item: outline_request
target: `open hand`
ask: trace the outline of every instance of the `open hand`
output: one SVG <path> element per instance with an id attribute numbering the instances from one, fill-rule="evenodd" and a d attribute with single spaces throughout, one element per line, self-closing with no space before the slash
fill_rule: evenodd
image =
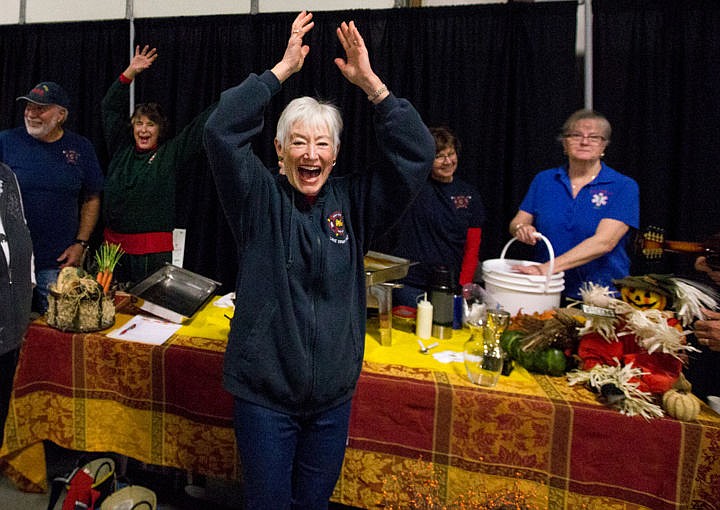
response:
<path id="1" fill-rule="evenodd" d="M 144 46 L 141 51 L 139 44 L 135 49 L 135 53 L 127 69 L 123 73 L 127 78 L 132 79 L 139 74 L 150 67 L 157 58 L 158 54 L 156 48 L 151 48 L 147 45 Z"/>
<path id="2" fill-rule="evenodd" d="M 313 14 L 302 10 L 295 19 L 292 24 L 291 32 L 285 52 L 281 60 L 271 70 L 282 84 L 283 82 L 293 74 L 301 70 L 305 59 L 310 50 L 309 46 L 303 44 L 303 37 L 315 26 L 312 20 Z"/>
<path id="3" fill-rule="evenodd" d="M 353 20 L 349 24 L 343 21 L 337 29 L 337 35 L 340 42 L 346 53 L 346 59 L 336 58 L 334 61 L 345 78 L 352 83 L 364 89 L 368 86 L 368 79 L 374 75 L 369 59 L 368 51 L 365 45 L 364 41 L 357 28 Z"/>

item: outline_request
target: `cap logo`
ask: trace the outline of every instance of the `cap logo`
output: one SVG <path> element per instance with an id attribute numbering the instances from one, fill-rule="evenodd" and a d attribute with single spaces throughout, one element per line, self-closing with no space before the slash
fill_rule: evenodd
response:
<path id="1" fill-rule="evenodd" d="M 44 85 L 40 87 L 35 87 L 31 92 L 31 93 L 43 96 L 48 92 L 49 92 L 49 88 L 45 85 Z"/>

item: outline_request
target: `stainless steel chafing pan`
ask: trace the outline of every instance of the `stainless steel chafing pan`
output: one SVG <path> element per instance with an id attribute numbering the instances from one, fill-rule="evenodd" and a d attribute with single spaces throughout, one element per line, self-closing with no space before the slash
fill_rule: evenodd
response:
<path id="1" fill-rule="evenodd" d="M 366 277 L 366 287 L 368 287 L 385 282 L 404 278 L 407 274 L 410 266 L 417 264 L 407 259 L 397 257 L 374 251 L 368 251 L 364 258 L 364 265 Z"/>
<path id="2" fill-rule="evenodd" d="M 172 322 L 181 323 L 190 319 L 212 296 L 214 292 L 221 284 L 215 281 L 177 266 L 168 264 L 131 288 L 127 292 L 137 298 L 139 308 Z"/>

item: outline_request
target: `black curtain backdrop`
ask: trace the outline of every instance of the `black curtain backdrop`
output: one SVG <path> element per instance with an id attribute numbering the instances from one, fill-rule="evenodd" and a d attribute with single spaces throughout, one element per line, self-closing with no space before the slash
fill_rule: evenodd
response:
<path id="1" fill-rule="evenodd" d="M 341 54 L 333 28 L 343 19 L 355 19 L 367 41 L 374 67 L 395 93 L 410 98 L 429 125 L 445 124 L 456 130 L 464 145 L 458 174 L 478 186 L 489 212 L 483 239 L 482 258 L 495 258 L 508 238 L 505 228 L 535 173 L 564 159 L 553 137 L 568 114 L 581 106 L 582 79 L 575 53 L 576 3 L 570 2 L 498 4 L 463 7 L 319 12 L 308 42 L 312 48 L 304 70 L 290 80 L 268 111 L 268 129 L 255 146 L 269 164 L 273 163 L 272 129 L 282 107 L 294 96 L 307 93 L 336 101 L 343 108 L 346 125 L 337 172 L 360 171 L 378 162 L 370 120 L 371 110 L 363 94 L 345 82 L 331 60 Z M 612 166 L 638 180 L 641 190 L 641 224 L 663 226 L 669 239 L 701 240 L 720 230 L 716 196 L 720 182 L 714 163 L 720 145 L 713 136 L 720 126 L 720 4 L 711 0 L 594 0 L 594 107 L 609 117 L 615 132 L 605 160 Z M 149 19 L 136 21 L 136 43 L 157 46 L 161 55 L 155 65 L 137 80 L 137 101 L 161 101 L 178 129 L 218 98 L 220 91 L 241 81 L 250 72 L 260 72 L 280 59 L 294 13 Z M 102 138 L 98 105 L 108 86 L 128 63 L 129 21 L 110 21 L 0 26 L 0 60 L 2 67 L 0 94 L 0 129 L 22 124 L 22 104 L 14 101 L 40 80 L 56 80 L 69 91 L 73 105 L 67 126 L 93 140 L 103 166 L 108 158 Z M 216 201 L 214 185 L 203 160 L 179 171 L 178 226 L 188 228 L 185 266 L 230 285 L 235 274 L 233 247 Z M 689 272 L 690 257 L 668 256 L 658 269 L 665 271 Z"/>
<path id="2" fill-rule="evenodd" d="M 594 0 L 595 70 L 595 106 L 606 113 L 614 125 L 613 143 L 609 150 L 608 160 L 637 180 L 641 191 L 641 224 L 665 227 L 667 239 L 701 241 L 720 230 L 720 216 L 718 212 L 718 192 L 720 188 L 720 174 L 717 170 L 717 159 L 720 149 L 717 135 L 720 130 L 720 3 L 712 0 L 688 0 L 681 2 L 670 0 Z M 693 385 L 693 393 L 702 398 L 708 395 L 720 395 L 720 352 L 714 352 L 696 344 L 691 336 L 691 340 L 702 352 L 691 353 L 686 375 Z M 642 269 L 698 276 L 692 269 L 693 257 L 668 254 L 659 264 L 646 264 Z"/>
<path id="3" fill-rule="evenodd" d="M 481 250 L 483 258 L 496 258 L 509 236 L 505 229 L 536 171 L 564 161 L 555 137 L 564 119 L 582 104 L 582 81 L 575 56 L 576 2 L 498 4 L 463 7 L 315 12 L 315 27 L 306 39 L 311 49 L 303 70 L 289 80 L 268 109 L 266 130 L 254 146 L 269 166 L 276 161 L 272 142 L 276 120 L 287 101 L 299 95 L 311 95 L 334 101 L 342 108 L 346 125 L 336 172 L 360 172 L 380 162 L 371 123 L 371 107 L 362 91 L 346 82 L 332 61 L 342 54 L 334 30 L 341 20 L 355 20 L 366 41 L 374 69 L 395 94 L 410 99 L 429 125 L 447 125 L 456 131 L 463 144 L 458 174 L 478 187 L 489 213 Z M 295 13 L 144 19 L 135 21 L 135 43 L 156 46 L 160 55 L 154 66 L 136 80 L 136 102 L 157 101 L 164 106 L 174 128 L 179 129 L 220 96 L 221 91 L 242 81 L 250 71 L 259 73 L 275 64 L 282 57 Z M 0 129 L 22 124 L 22 107 L 14 99 L 40 80 L 59 81 L 71 95 L 74 106 L 68 126 L 94 141 L 103 166 L 108 158 L 102 138 L 99 106 L 106 89 L 128 64 L 129 21 L 0 26 L 0 54 L 3 66 L 0 106 Z M 204 159 L 178 171 L 178 227 L 187 229 L 185 267 L 223 282 L 222 292 L 231 291 L 236 273 L 234 247 L 216 197 L 214 184 Z"/>
<path id="4" fill-rule="evenodd" d="M 641 223 L 643 227 L 654 225 L 666 229 L 666 239 L 701 241 L 720 230 L 720 216 L 718 212 L 718 192 L 720 188 L 720 172 L 716 171 L 720 146 L 717 136 L 720 130 L 720 3 L 714 0 L 593 0 L 595 108 L 607 115 L 613 126 L 613 140 L 606 159 L 610 166 L 637 179 L 641 193 Z M 660 264 L 645 264 L 645 270 L 693 274 L 692 257 L 667 254 Z"/>

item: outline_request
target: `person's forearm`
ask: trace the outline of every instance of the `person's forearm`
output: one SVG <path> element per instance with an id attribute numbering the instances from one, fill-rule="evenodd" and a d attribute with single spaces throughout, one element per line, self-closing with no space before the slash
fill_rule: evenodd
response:
<path id="1" fill-rule="evenodd" d="M 86 198 L 81 207 L 80 212 L 80 220 L 78 230 L 76 237 L 78 240 L 87 241 L 89 240 L 91 236 L 99 218 L 100 208 L 100 198 L 97 194 Z"/>
<path id="2" fill-rule="evenodd" d="M 612 251 L 616 244 L 610 240 L 605 240 L 597 236 L 593 236 L 586 239 L 571 249 L 555 258 L 553 272 L 557 273 L 583 265 L 604 255 Z M 548 267 L 549 263 L 545 262 L 544 266 Z"/>

